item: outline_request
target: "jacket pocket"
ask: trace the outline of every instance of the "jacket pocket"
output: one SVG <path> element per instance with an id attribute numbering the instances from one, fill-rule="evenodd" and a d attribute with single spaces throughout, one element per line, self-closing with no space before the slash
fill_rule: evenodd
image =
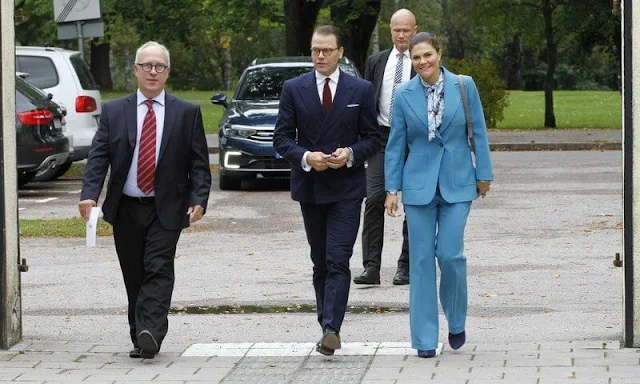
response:
<path id="1" fill-rule="evenodd" d="M 424 188 L 427 179 L 428 159 L 427 153 L 411 153 L 408 157 L 403 170 L 402 185 L 402 190 L 415 190 Z"/>
<path id="2" fill-rule="evenodd" d="M 476 184 L 475 171 L 472 160 L 471 151 L 469 148 L 463 148 L 453 152 L 454 164 L 454 181 L 456 186 L 465 186 L 472 185 Z"/>

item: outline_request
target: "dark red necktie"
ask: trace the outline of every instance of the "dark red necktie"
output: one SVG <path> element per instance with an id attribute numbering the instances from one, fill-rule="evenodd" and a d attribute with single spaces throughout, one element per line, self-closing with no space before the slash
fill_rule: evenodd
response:
<path id="1" fill-rule="evenodd" d="M 146 100 L 148 110 L 145 116 L 139 144 L 137 176 L 137 182 L 138 186 L 143 193 L 147 195 L 153 191 L 155 183 L 156 153 L 156 117 L 153 108 L 153 100 Z"/>
<path id="2" fill-rule="evenodd" d="M 330 78 L 326 78 L 323 91 L 323 98 L 322 102 L 323 108 L 325 115 L 328 114 L 329 110 L 331 109 L 332 103 L 332 99 L 331 90 L 329 86 L 329 84 Z"/>

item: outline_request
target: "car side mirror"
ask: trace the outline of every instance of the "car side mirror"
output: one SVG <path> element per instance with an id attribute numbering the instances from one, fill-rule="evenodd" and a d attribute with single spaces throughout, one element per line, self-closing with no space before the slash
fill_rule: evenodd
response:
<path id="1" fill-rule="evenodd" d="M 211 103 L 217 105 L 221 105 L 225 107 L 223 108 L 227 108 L 230 106 L 228 106 L 226 94 L 213 94 L 211 98 Z"/>

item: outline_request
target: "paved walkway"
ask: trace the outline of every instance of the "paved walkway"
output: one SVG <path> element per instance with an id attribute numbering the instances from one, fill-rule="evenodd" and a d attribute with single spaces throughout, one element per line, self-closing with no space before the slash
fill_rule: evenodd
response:
<path id="1" fill-rule="evenodd" d="M 311 345 L 278 343 L 200 344 L 189 347 L 186 351 L 178 350 L 163 352 L 151 360 L 131 359 L 121 351 L 122 345 L 100 345 L 54 342 L 23 343 L 7 351 L 0 351 L 0 383 L 257 383 L 312 383 L 417 384 L 426 382 L 476 384 L 502 383 L 537 384 L 557 383 L 594 384 L 640 383 L 640 353 L 633 349 L 620 349 L 618 341 L 586 341 L 576 342 L 516 343 L 500 345 L 466 345 L 458 351 L 447 350 L 432 359 L 420 359 L 403 343 L 349 343 L 333 357 L 325 357 L 311 351 Z"/>
<path id="2" fill-rule="evenodd" d="M 510 342 L 502 344 L 471 342 L 456 352 L 444 345 L 440 354 L 433 359 L 419 359 L 407 343 L 391 342 L 360 342 L 351 339 L 335 356 L 328 358 L 314 353 L 312 343 L 167 343 L 160 354 L 153 360 L 130 359 L 120 340 L 101 341 L 96 344 L 91 343 L 67 342 L 62 329 L 58 340 L 29 340 L 29 334 L 25 334 L 26 340 L 7 351 L 0 351 L 0 383 L 295 383 L 331 383 L 397 384 L 438 383 L 485 384 L 494 383 L 543 384 L 550 383 L 597 384 L 640 383 L 640 350 L 621 348 L 619 340 L 576 340 L 572 341 Z M 621 145 L 621 131 L 574 130 L 563 131 L 491 132 L 490 139 L 494 150 L 523 149 L 528 146 L 538 149 L 595 149 Z M 47 318 L 48 327 L 57 327 L 50 322 L 60 322 L 72 332 L 73 326 L 85 326 L 78 317 L 65 319 L 52 315 Z M 558 327 L 580 327 L 580 318 L 559 318 Z M 507 316 L 505 320 L 518 330 L 536 323 L 518 323 L 516 318 Z M 218 320 L 212 320 L 208 328 L 197 324 L 205 340 L 212 338 L 208 333 Z M 216 136 L 208 136 L 211 148 L 215 148 Z M 58 257 L 50 262 L 63 265 Z M 92 263 L 97 259 L 89 257 L 85 262 Z M 582 293 L 590 287 L 580 286 Z M 171 330 L 177 334 L 179 325 Z M 523 262 L 517 268 L 529 265 Z M 602 173 L 603 166 L 597 168 Z M 288 324 L 295 320 L 287 319 Z"/>
<path id="3" fill-rule="evenodd" d="M 622 130 L 576 129 L 578 130 L 539 130 L 517 131 L 493 130 L 489 131 L 489 137 L 491 149 L 495 151 L 519 151 L 542 150 L 620 150 L 622 146 Z M 217 134 L 209 134 L 207 138 L 210 153 L 218 153 L 218 138 Z"/>

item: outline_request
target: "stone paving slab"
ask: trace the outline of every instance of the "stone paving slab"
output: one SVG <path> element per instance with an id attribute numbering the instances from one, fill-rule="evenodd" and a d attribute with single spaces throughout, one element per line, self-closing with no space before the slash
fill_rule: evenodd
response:
<path id="1" fill-rule="evenodd" d="M 161 353 L 154 359 L 130 359 L 114 345 L 84 345 L 80 343 L 48 342 L 22 343 L 8 351 L 0 351 L 0 383 L 255 383 L 325 383 L 406 384 L 432 382 L 436 383 L 481 384 L 513 383 L 524 384 L 560 383 L 619 384 L 640 383 L 640 351 L 636 349 L 621 349 L 618 341 L 563 342 L 498 344 L 494 345 L 468 344 L 456 352 L 441 345 L 441 353 L 433 359 L 419 359 L 413 350 L 407 354 L 378 354 L 380 350 L 389 349 L 410 350 L 405 342 L 350 343 L 355 353 L 330 357 L 313 355 L 309 350 L 305 355 L 282 356 L 279 351 L 312 347 L 311 343 L 217 343 L 208 351 L 242 350 L 242 356 L 188 356 L 188 351 L 205 351 L 202 344 L 195 344 L 180 352 Z M 262 352 L 263 356 L 252 356 L 251 351 Z M 78 350 L 102 351 L 78 353 Z"/>

